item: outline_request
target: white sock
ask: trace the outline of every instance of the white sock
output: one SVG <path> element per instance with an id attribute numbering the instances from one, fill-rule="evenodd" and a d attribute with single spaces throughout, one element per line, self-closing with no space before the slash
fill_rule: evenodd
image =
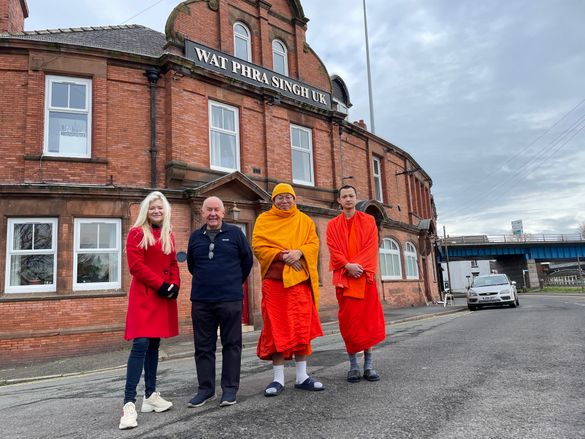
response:
<path id="1" fill-rule="evenodd" d="M 277 382 L 284 386 L 284 365 L 273 365 L 273 371 L 274 377 L 273 381 Z M 265 392 L 269 394 L 274 394 L 277 392 L 277 388 L 266 388 Z"/>
<path id="2" fill-rule="evenodd" d="M 275 381 L 279 383 L 283 386 L 284 386 L 285 382 L 284 375 L 284 365 L 274 365 L 273 368 L 274 377 L 273 381 Z"/>
<path id="3" fill-rule="evenodd" d="M 296 383 L 299 384 L 303 383 L 309 377 L 306 371 L 307 367 L 307 362 L 305 361 L 297 361 L 295 362 L 296 370 Z"/>

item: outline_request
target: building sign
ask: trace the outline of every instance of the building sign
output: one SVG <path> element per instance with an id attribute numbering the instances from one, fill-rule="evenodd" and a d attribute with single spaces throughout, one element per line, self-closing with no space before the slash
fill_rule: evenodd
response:
<path id="1" fill-rule="evenodd" d="M 192 61 L 198 66 L 256 86 L 269 88 L 289 98 L 321 108 L 331 110 L 331 94 L 296 80 L 276 73 L 270 70 L 205 46 L 185 38 L 185 57 Z"/>
<path id="2" fill-rule="evenodd" d="M 524 235 L 523 234 L 523 225 L 522 220 L 516 220 L 511 222 L 513 235 L 518 236 Z"/>

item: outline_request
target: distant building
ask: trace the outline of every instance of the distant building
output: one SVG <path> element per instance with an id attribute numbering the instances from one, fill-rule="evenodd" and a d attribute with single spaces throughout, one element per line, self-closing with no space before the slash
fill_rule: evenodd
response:
<path id="1" fill-rule="evenodd" d="M 449 264 L 449 268 L 452 287 L 450 288 L 454 292 L 464 292 L 471 283 L 475 276 L 491 274 L 494 266 L 493 261 L 487 260 L 468 260 L 466 261 L 451 261 Z M 443 261 L 441 265 L 444 282 L 444 289 L 448 288 L 447 264 Z"/>
<path id="2" fill-rule="evenodd" d="M 360 209 L 374 217 L 379 225 L 381 270 L 377 285 L 384 302 L 399 307 L 421 304 L 438 298 L 437 266 L 432 249 L 437 226 L 429 176 L 408 152 L 368 132 L 365 124 L 346 121 L 350 101 L 348 89 L 340 76 L 330 76 L 325 65 L 304 39 L 308 21 L 298 0 L 233 0 L 183 1 L 169 15 L 164 34 L 138 25 L 46 30 L 23 32 L 24 20 L 30 14 L 25 0 L 0 0 L 0 149 L 0 263 L 5 269 L 0 271 L 0 363 L 21 363 L 27 360 L 77 354 L 114 347 L 121 344 L 130 276 L 124 253 L 124 241 L 136 215 L 139 203 L 154 187 L 163 191 L 172 203 L 174 231 L 179 252 L 186 250 L 190 230 L 203 225 L 198 212 L 204 199 L 214 194 L 225 200 L 227 221 L 238 224 L 250 238 L 256 217 L 271 206 L 270 193 L 277 182 L 291 182 L 297 190 L 299 208 L 313 218 L 322 241 L 319 268 L 321 279 L 321 317 L 325 320 L 336 319 L 337 305 L 328 267 L 328 252 L 324 240 L 327 222 L 339 213 L 334 190 L 347 182 L 357 187 Z M 261 327 L 261 279 L 257 264 L 245 285 L 244 323 Z M 180 333 L 190 333 L 189 273 L 181 263 L 183 285 L 179 299 Z"/>

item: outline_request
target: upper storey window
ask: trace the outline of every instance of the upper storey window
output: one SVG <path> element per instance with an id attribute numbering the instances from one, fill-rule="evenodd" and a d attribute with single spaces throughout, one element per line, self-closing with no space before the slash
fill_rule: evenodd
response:
<path id="1" fill-rule="evenodd" d="M 305 185 L 314 186 L 313 161 L 312 130 L 310 129 L 294 125 L 291 125 L 291 139 L 292 161 L 292 171 L 293 183 Z"/>
<path id="2" fill-rule="evenodd" d="M 382 170 L 381 161 L 379 157 L 373 156 L 373 175 L 374 181 L 375 199 L 380 202 L 384 202 L 383 197 L 382 174 Z"/>
<path id="3" fill-rule="evenodd" d="M 236 22 L 233 27 L 234 39 L 234 56 L 241 59 L 251 62 L 252 61 L 251 52 L 251 34 L 247 26 L 240 22 Z"/>
<path id="4" fill-rule="evenodd" d="M 47 76 L 45 94 L 46 98 L 45 107 L 44 154 L 54 156 L 81 157 L 91 157 L 91 101 L 92 81 L 88 79 L 54 76 Z"/>
<path id="5" fill-rule="evenodd" d="M 272 44 L 273 62 L 273 70 L 277 73 L 288 76 L 288 65 L 287 50 L 285 44 L 278 40 L 273 40 Z"/>
<path id="6" fill-rule="evenodd" d="M 216 102 L 209 101 L 209 122 L 210 144 L 210 168 L 217 170 L 231 172 L 240 169 L 239 156 L 239 112 L 237 108 Z"/>

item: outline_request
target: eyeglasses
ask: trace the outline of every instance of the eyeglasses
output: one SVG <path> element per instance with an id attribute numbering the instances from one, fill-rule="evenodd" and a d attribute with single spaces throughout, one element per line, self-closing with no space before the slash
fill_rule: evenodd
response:
<path id="1" fill-rule="evenodd" d="M 212 260 L 214 256 L 214 251 L 215 245 L 212 241 L 212 243 L 210 243 L 209 248 L 208 258 L 211 260 Z"/>
<path id="2" fill-rule="evenodd" d="M 275 197 L 275 200 L 282 201 L 287 200 L 285 201 L 290 201 L 294 200 L 294 197 L 292 195 L 288 194 L 280 194 Z"/>

